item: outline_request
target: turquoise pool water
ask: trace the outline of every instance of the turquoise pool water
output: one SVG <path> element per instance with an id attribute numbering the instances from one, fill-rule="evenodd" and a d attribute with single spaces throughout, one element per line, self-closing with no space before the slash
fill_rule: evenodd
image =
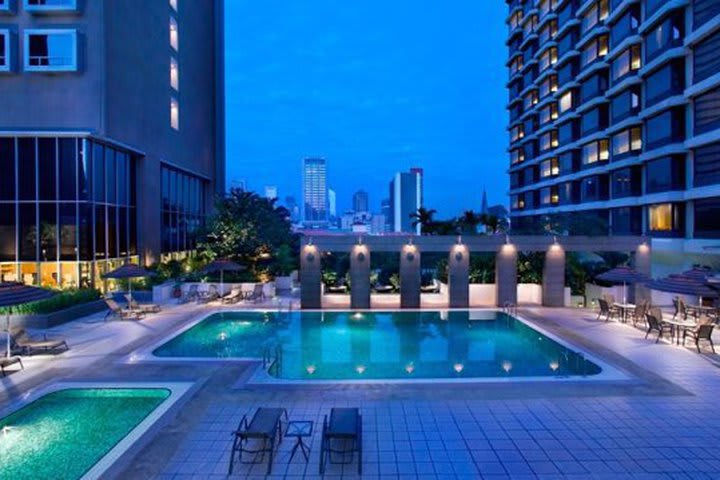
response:
<path id="1" fill-rule="evenodd" d="M 166 389 L 90 389 L 82 388 L 62 390 L 47 394 L 10 415 L 0 420 L 0 478 L 15 479 L 78 479 L 91 468 L 150 413 L 169 397 L 170 391 Z"/>
<path id="2" fill-rule="evenodd" d="M 394 312 L 299 312 L 289 313 L 230 312 L 213 314 L 155 350 L 154 355 L 161 357 L 260 358 L 267 354 L 278 359 L 268 371 L 275 377 L 292 380 L 312 379 L 316 380 L 511 377 L 543 377 L 599 374 L 601 368 L 520 321 L 503 313 L 490 311 L 451 311 Z"/>

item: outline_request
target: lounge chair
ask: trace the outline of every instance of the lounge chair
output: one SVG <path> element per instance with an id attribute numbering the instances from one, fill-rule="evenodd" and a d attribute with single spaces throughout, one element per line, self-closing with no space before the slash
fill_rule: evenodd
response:
<path id="1" fill-rule="evenodd" d="M 354 452 L 358 451 L 358 474 L 362 475 L 362 418 L 357 408 L 332 408 L 329 421 L 327 415 L 324 417 L 321 444 L 319 471 L 320 475 L 324 475 L 327 462 L 347 464 L 353 461 Z M 335 462 L 333 458 L 333 454 L 342 456 L 342 460 Z M 346 460 L 348 453 L 351 457 Z"/>
<path id="2" fill-rule="evenodd" d="M 440 284 L 437 279 L 433 279 L 433 280 L 432 284 L 428 285 L 421 286 L 420 291 L 421 289 L 421 293 L 439 293 L 440 291 Z"/>
<path id="3" fill-rule="evenodd" d="M 41 338 L 34 338 L 30 336 L 24 328 L 15 328 L 10 331 L 13 349 L 19 351 L 23 354 L 31 354 L 39 352 L 45 353 L 56 352 L 61 349 L 65 351 L 69 349 L 67 342 L 63 339 L 55 339 L 49 338 L 45 335 Z"/>
<path id="4" fill-rule="evenodd" d="M 222 298 L 222 303 L 226 304 L 235 303 L 243 299 L 242 289 L 239 287 L 233 287 L 230 293 L 226 296 Z"/>
<path id="5" fill-rule="evenodd" d="M 179 298 L 179 303 L 187 303 L 191 301 L 197 301 L 199 296 L 198 288 L 198 284 L 191 284 L 187 291 Z"/>
<path id="6" fill-rule="evenodd" d="M 603 315 L 605 316 L 605 320 L 608 321 L 612 318 L 619 316 L 619 310 L 603 298 L 598 299 L 598 303 L 600 307 L 600 310 L 597 317 L 597 320 L 600 320 Z"/>
<path id="7" fill-rule="evenodd" d="M 161 307 L 159 305 L 150 303 L 139 303 L 129 295 L 125 295 L 128 302 L 129 310 L 139 311 L 143 313 L 157 313 L 161 311 Z"/>
<path id="8" fill-rule="evenodd" d="M 209 286 L 208 290 L 205 292 L 200 292 L 199 296 L 197 300 L 198 303 L 208 303 L 212 301 L 216 300 L 220 298 L 217 287 L 215 284 Z"/>
<path id="9" fill-rule="evenodd" d="M 6 368 L 15 364 L 19 364 L 21 370 L 24 369 L 23 363 L 22 362 L 21 357 L 17 356 L 13 356 L 9 357 L 4 357 L 0 358 L 0 370 L 2 373 L 2 377 L 6 376 Z"/>
<path id="10" fill-rule="evenodd" d="M 700 349 L 699 344 L 700 340 L 707 340 L 711 347 L 713 353 L 715 353 L 714 345 L 711 337 L 712 335 L 715 324 L 710 321 L 698 324 L 695 328 L 686 328 L 683 332 L 683 345 L 685 345 L 686 338 L 689 337 L 694 340 L 697 351 L 700 353 Z"/>
<path id="11" fill-rule="evenodd" d="M 385 293 L 392 293 L 393 289 L 393 285 L 388 285 L 378 284 L 380 283 L 373 285 L 373 289 L 374 289 L 376 293 L 384 294 Z"/>
<path id="12" fill-rule="evenodd" d="M 105 316 L 105 321 L 111 316 L 115 316 L 121 319 L 139 320 L 145 315 L 142 311 L 123 308 L 114 300 L 106 297 L 105 301 L 108 307 L 108 310 Z"/>
<path id="13" fill-rule="evenodd" d="M 245 301 L 252 301 L 256 303 L 261 301 L 265 298 L 264 291 L 264 284 L 260 283 L 255 283 L 253 290 L 245 299 Z"/>
<path id="14" fill-rule="evenodd" d="M 269 453 L 269 457 L 267 469 L 267 476 L 271 473 L 274 452 L 282 440 L 282 428 L 281 419 L 283 415 L 288 420 L 287 413 L 284 408 L 258 408 L 249 423 L 246 414 L 242 418 L 237 429 L 233 434 L 234 438 L 228 470 L 228 475 L 232 475 L 236 451 L 239 463 L 254 463 L 254 459 L 250 462 L 242 462 L 242 453 L 262 454 L 260 461 L 262 461 L 265 453 Z M 248 444 L 252 441 L 263 441 L 260 449 L 248 449 Z"/>
<path id="15" fill-rule="evenodd" d="M 331 286 L 327 286 L 327 292 L 331 294 L 342 294 L 347 293 L 348 289 L 347 285 L 341 284 Z"/>
<path id="16" fill-rule="evenodd" d="M 652 331 L 657 331 L 658 335 L 655 343 L 657 343 L 662 336 L 664 332 L 672 333 L 672 325 L 667 324 L 662 322 L 662 312 L 659 308 L 655 307 L 656 308 L 650 308 L 646 313 L 646 319 L 648 327 L 645 337 L 646 339 Z"/>

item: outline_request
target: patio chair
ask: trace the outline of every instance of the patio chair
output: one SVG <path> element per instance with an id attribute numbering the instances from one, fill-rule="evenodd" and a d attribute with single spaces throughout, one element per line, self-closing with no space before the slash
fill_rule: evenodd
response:
<path id="1" fill-rule="evenodd" d="M 2 377 L 6 376 L 6 368 L 15 364 L 19 364 L 21 370 L 24 369 L 23 363 L 22 362 L 21 357 L 17 356 L 13 356 L 9 357 L 4 357 L 0 358 L 0 370 L 2 373 Z"/>
<path id="2" fill-rule="evenodd" d="M 602 297 L 609 305 L 614 305 L 612 304 L 616 303 L 614 295 L 610 294 L 603 294 Z"/>
<path id="3" fill-rule="evenodd" d="M 657 343 L 662 336 L 664 332 L 672 333 L 672 325 L 667 324 L 662 322 L 662 312 L 659 308 L 655 307 L 649 309 L 646 313 L 646 319 L 648 327 L 645 338 L 648 338 L 649 334 L 653 331 L 657 331 L 658 335 L 655 343 Z"/>
<path id="4" fill-rule="evenodd" d="M 198 285 L 196 284 L 191 284 L 187 291 L 179 298 L 179 303 L 187 303 L 191 301 L 195 301 L 199 298 Z"/>
<path id="5" fill-rule="evenodd" d="M 109 317 L 114 316 L 123 319 L 139 320 L 145 315 L 142 311 L 123 308 L 114 300 L 110 298 L 106 298 L 105 301 L 108 307 L 108 310 L 105 316 L 104 320 L 107 320 Z"/>
<path id="6" fill-rule="evenodd" d="M 45 335 L 40 338 L 31 337 L 24 328 L 16 328 L 10 330 L 12 346 L 13 344 L 13 350 L 19 351 L 23 354 L 31 354 L 40 352 L 44 353 L 59 352 L 60 350 L 65 351 L 69 350 L 67 342 L 63 339 L 58 338 L 56 339 L 50 338 Z"/>
<path id="7" fill-rule="evenodd" d="M 683 320 L 687 320 L 689 316 L 694 318 L 697 322 L 698 318 L 698 310 L 688 307 L 686 303 L 680 298 L 678 298 L 678 307 L 680 316 Z"/>
<path id="8" fill-rule="evenodd" d="M 258 453 L 262 455 L 259 461 L 262 461 L 265 453 L 269 453 L 269 457 L 267 469 L 267 476 L 271 473 L 274 452 L 282 440 L 281 419 L 283 415 L 288 421 L 287 412 L 284 408 L 258 408 L 249 423 L 246 414 L 242 418 L 237 429 L 233 434 L 234 438 L 228 471 L 228 475 L 232 475 L 236 452 L 240 463 L 254 463 Z M 255 455 L 251 462 L 243 462 L 242 457 L 243 452 Z M 248 449 L 249 442 L 263 442 L 260 449 Z"/>
<path id="9" fill-rule="evenodd" d="M 695 328 L 686 328 L 683 332 L 683 347 L 685 344 L 686 338 L 689 337 L 694 340 L 697 351 L 700 353 L 700 348 L 699 344 L 700 340 L 707 340 L 711 347 L 713 353 L 715 353 L 713 342 L 711 338 L 715 324 L 709 321 L 707 321 L 697 325 Z"/>
<path id="10" fill-rule="evenodd" d="M 346 464 L 353 463 L 354 452 L 358 452 L 358 474 L 362 475 L 362 418 L 357 408 L 332 408 L 329 420 L 326 414 L 323 423 L 319 470 L 320 475 L 324 475 L 327 462 Z M 342 460 L 333 462 L 333 454 L 341 456 Z M 349 460 L 345 458 L 350 454 Z"/>
<path id="11" fill-rule="evenodd" d="M 680 312 L 679 305 L 679 297 L 673 297 L 672 302 L 674 310 L 673 317 L 671 318 L 675 319 Z"/>
<path id="12" fill-rule="evenodd" d="M 619 310 L 611 304 L 610 304 L 603 298 L 599 298 L 598 303 L 600 307 L 600 310 L 597 317 L 597 321 L 601 319 L 604 314 L 605 320 L 608 321 L 612 318 L 619 316 Z"/>
<path id="13" fill-rule="evenodd" d="M 237 303 L 239 301 L 243 299 L 242 291 L 241 287 L 233 287 L 228 295 L 222 298 L 222 303 L 225 304 Z"/>
<path id="14" fill-rule="evenodd" d="M 252 301 L 256 303 L 261 301 L 265 298 L 264 291 L 264 284 L 260 283 L 255 283 L 253 290 L 245 299 L 247 301 Z"/>
<path id="15" fill-rule="evenodd" d="M 220 297 L 217 286 L 212 283 L 208 288 L 208 292 L 201 292 L 197 300 L 197 303 L 208 303 L 215 300 L 219 299 Z"/>
<path id="16" fill-rule="evenodd" d="M 649 303 L 645 301 L 646 302 L 641 302 L 637 304 L 633 312 L 632 318 L 633 326 L 637 326 L 638 323 L 644 324 L 646 321 L 645 313 L 646 313 L 649 307 Z"/>
<path id="17" fill-rule="evenodd" d="M 158 313 L 161 311 L 161 307 L 159 305 L 150 303 L 139 303 L 129 295 L 125 295 L 125 297 L 128 302 L 128 309 L 130 310 L 139 311 L 143 313 Z"/>

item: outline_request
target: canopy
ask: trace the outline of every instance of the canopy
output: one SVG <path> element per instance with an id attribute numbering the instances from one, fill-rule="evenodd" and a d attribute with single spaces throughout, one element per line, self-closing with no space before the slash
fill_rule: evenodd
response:
<path id="1" fill-rule="evenodd" d="M 650 279 L 645 275 L 627 266 L 619 266 L 597 276 L 596 279 L 606 282 L 617 284 L 629 284 L 646 282 Z"/>
<path id="2" fill-rule="evenodd" d="M 645 285 L 651 289 L 665 292 L 709 298 L 716 298 L 720 296 L 716 290 L 710 287 L 705 284 L 691 278 L 678 274 L 674 274 L 667 277 L 650 281 Z"/>
<path id="3" fill-rule="evenodd" d="M 127 279 L 134 278 L 145 277 L 153 275 L 153 273 L 138 265 L 134 264 L 126 264 L 122 266 L 103 275 L 102 277 L 108 279 Z"/>
<path id="4" fill-rule="evenodd" d="M 55 294 L 53 291 L 36 287 L 25 285 L 21 283 L 0 283 L 0 307 L 10 307 L 18 305 L 46 299 L 51 297 Z M 10 312 L 8 311 L 6 318 L 6 326 L 7 330 L 6 339 L 6 356 L 10 358 L 11 352 L 10 323 Z"/>

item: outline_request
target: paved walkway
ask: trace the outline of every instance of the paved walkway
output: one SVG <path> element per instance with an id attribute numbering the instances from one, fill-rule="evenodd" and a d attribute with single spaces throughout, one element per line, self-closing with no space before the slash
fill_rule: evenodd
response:
<path id="1" fill-rule="evenodd" d="M 9 376 L 1 394 L 13 396 L 36 384 L 56 378 L 122 380 L 192 380 L 200 386 L 139 453 L 120 459 L 112 473 L 118 478 L 161 479 L 225 478 L 232 435 L 242 415 L 262 405 L 287 407 L 290 418 L 315 420 L 316 432 L 312 438 L 309 464 L 298 454 L 288 462 L 293 439 L 285 439 L 273 464 L 273 478 L 316 478 L 318 474 L 320 424 L 332 407 L 358 406 L 363 416 L 364 436 L 363 478 L 473 478 L 610 478 L 720 478 L 720 417 L 716 403 L 720 395 L 720 373 L 712 355 L 698 355 L 692 350 L 644 339 L 644 333 L 625 324 L 597 322 L 592 311 L 534 308 L 521 310 L 520 314 L 629 373 L 632 381 L 605 383 L 444 384 L 429 385 L 256 386 L 241 383 L 255 366 L 235 363 L 185 364 L 121 364 L 118 359 L 180 327 L 201 307 L 178 307 L 137 325 L 117 322 L 99 325 L 91 319 L 63 330 L 72 337 L 73 351 L 51 365 L 31 365 L 26 372 Z M 237 465 L 232 478 L 264 478 L 266 465 Z M 356 464 L 328 467 L 327 478 L 356 478 Z"/>

